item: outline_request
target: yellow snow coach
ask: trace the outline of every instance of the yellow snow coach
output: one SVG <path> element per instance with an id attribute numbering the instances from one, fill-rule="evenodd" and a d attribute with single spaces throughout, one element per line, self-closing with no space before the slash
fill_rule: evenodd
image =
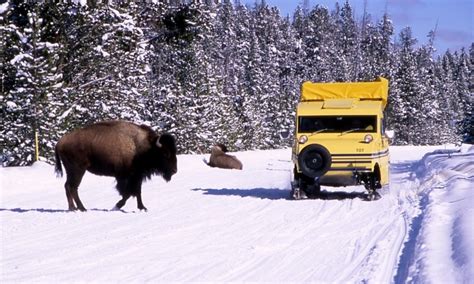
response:
<path id="1" fill-rule="evenodd" d="M 292 151 L 292 158 L 294 165 L 294 178 L 292 182 L 292 194 L 295 199 L 317 196 L 321 185 L 335 186 L 364 185 L 368 192 L 367 198 L 371 200 L 381 197 L 376 191 L 389 183 L 389 138 L 393 133 L 385 132 L 384 119 L 384 110 L 387 104 L 388 92 L 388 80 L 380 76 L 375 82 L 323 83 L 304 82 L 301 87 L 301 98 L 296 110 L 296 133 Z"/>

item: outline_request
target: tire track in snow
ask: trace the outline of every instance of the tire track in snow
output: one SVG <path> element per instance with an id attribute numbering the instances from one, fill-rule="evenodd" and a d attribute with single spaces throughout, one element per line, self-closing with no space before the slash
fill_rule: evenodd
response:
<path id="1" fill-rule="evenodd" d="M 426 281 L 426 268 L 424 262 L 419 260 L 420 246 L 423 247 L 422 238 L 423 231 L 427 230 L 425 222 L 426 218 L 433 218 L 432 207 L 433 198 L 438 192 L 442 192 L 447 188 L 449 188 L 451 183 L 461 180 L 472 180 L 472 176 L 463 173 L 474 172 L 474 165 L 472 162 L 473 153 L 460 153 L 450 150 L 438 150 L 427 154 L 420 160 L 413 164 L 413 171 L 416 175 L 413 183 L 417 184 L 417 191 L 419 199 L 417 206 L 419 211 L 418 215 L 413 217 L 411 221 L 409 234 L 400 255 L 399 265 L 394 279 L 394 283 L 417 283 L 421 281 Z M 466 161 L 460 160 L 457 165 L 452 168 L 447 168 L 442 163 L 453 156 L 460 158 L 467 158 Z M 453 277 L 452 272 L 446 274 L 443 281 L 451 282 L 456 281 Z M 444 268 L 449 269 L 449 267 Z"/>
<path id="2" fill-rule="evenodd" d="M 400 247 L 405 236 L 405 224 L 399 217 L 399 212 L 392 210 L 392 212 L 385 212 L 390 214 L 389 216 L 371 224 L 370 234 L 363 236 L 352 244 L 354 248 L 351 254 L 348 256 L 350 265 L 345 270 L 341 272 L 341 276 L 337 278 L 336 282 L 349 282 L 364 283 L 372 281 L 376 283 L 388 283 L 392 277 L 393 272 L 393 268 L 396 264 L 398 254 L 398 250 L 392 248 L 395 247 Z"/>

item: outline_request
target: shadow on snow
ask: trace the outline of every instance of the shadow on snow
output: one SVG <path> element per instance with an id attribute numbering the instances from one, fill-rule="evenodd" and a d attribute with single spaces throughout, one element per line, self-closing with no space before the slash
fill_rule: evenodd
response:
<path id="1" fill-rule="evenodd" d="M 275 200 L 293 200 L 290 190 L 284 190 L 275 188 L 271 189 L 258 188 L 250 189 L 230 189 L 226 188 L 218 189 L 205 189 L 197 188 L 192 191 L 201 191 L 204 195 L 226 196 L 230 196 L 249 197 L 262 199 Z M 367 200 L 367 193 L 363 192 L 353 192 L 331 191 L 322 190 L 319 194 L 310 199 L 333 200 L 357 199 L 356 198 Z"/>
<path id="2" fill-rule="evenodd" d="M 337 200 L 354 199 L 358 198 L 364 200 L 368 200 L 368 194 L 365 192 L 350 192 L 334 191 L 330 191 L 322 190 L 319 194 L 314 197 L 314 199 L 329 200 Z"/>
<path id="3" fill-rule="evenodd" d="M 0 212 L 7 211 L 5 212 L 24 213 L 32 212 L 47 213 L 68 213 L 81 212 L 79 211 L 74 211 L 63 209 L 55 209 L 35 208 L 26 209 L 20 208 L 10 208 L 12 209 L 6 208 L 0 208 Z M 122 210 L 118 210 L 100 209 L 95 208 L 93 209 L 87 209 L 87 211 L 98 212 L 114 212 L 129 213 L 127 212 Z"/>
<path id="4" fill-rule="evenodd" d="M 251 197 L 255 198 L 264 199 L 277 200 L 281 199 L 290 200 L 290 191 L 286 190 L 276 189 L 255 188 L 253 189 L 230 189 L 226 188 L 220 189 L 205 189 L 197 188 L 193 191 L 202 191 L 204 195 L 227 196 Z"/>

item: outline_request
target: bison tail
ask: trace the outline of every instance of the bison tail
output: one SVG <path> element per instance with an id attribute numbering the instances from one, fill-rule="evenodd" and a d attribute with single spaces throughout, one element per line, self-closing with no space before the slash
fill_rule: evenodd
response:
<path id="1" fill-rule="evenodd" d="M 55 152 L 55 170 L 57 177 L 62 177 L 63 175 L 61 160 L 58 151 L 56 147 Z"/>

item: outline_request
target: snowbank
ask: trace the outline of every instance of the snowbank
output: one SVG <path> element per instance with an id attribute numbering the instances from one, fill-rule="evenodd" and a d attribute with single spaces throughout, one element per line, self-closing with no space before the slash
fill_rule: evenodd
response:
<path id="1" fill-rule="evenodd" d="M 55 178 L 53 167 L 44 163 L 22 168 L 0 168 L 1 189 L 0 195 L 1 249 L 0 283 L 21 282 L 171 282 L 207 281 L 216 282 L 251 282 L 406 283 L 473 283 L 473 178 L 473 148 L 465 147 L 458 153 L 448 154 L 439 147 L 391 147 L 391 185 L 380 200 L 368 202 L 360 198 L 365 189 L 361 186 L 341 188 L 323 187 L 324 197 L 318 200 L 290 200 L 291 149 L 235 153 L 245 166 L 243 171 L 209 168 L 201 160 L 208 155 L 179 155 L 179 171 L 169 184 L 157 177 L 143 186 L 143 201 L 150 211 L 137 213 L 135 199 L 129 200 L 122 211 L 108 211 L 119 199 L 113 179 L 86 174 L 79 192 L 88 212 L 68 212 L 62 179 Z"/>

